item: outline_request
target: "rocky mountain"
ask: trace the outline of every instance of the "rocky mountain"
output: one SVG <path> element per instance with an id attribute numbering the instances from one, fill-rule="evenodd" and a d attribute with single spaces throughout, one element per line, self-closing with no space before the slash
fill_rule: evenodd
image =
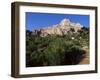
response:
<path id="1" fill-rule="evenodd" d="M 70 21 L 71 20 L 64 18 L 66 19 L 60 20 L 62 21 L 58 24 L 50 26 L 49 27 L 38 30 L 34 30 L 33 33 L 34 34 L 38 34 L 42 37 L 44 37 L 48 35 L 54 35 L 52 34 L 58 35 L 62 35 L 60 36 L 67 34 L 68 32 L 72 32 L 75 33 L 79 31 L 80 31 L 83 26 L 84 25 L 82 25 L 79 23 L 74 23 Z"/>

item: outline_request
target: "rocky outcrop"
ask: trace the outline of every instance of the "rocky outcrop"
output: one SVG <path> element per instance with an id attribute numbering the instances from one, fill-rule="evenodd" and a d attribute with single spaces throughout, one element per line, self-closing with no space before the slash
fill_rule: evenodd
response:
<path id="1" fill-rule="evenodd" d="M 74 23 L 72 22 L 68 19 L 63 19 L 60 23 L 49 27 L 38 30 L 35 30 L 34 34 L 35 33 L 36 35 L 38 32 L 41 37 L 44 37 L 48 35 L 61 35 L 61 36 L 66 34 L 70 31 L 74 32 L 75 33 L 79 31 L 80 30 L 82 30 L 80 29 L 84 26 L 79 23 Z"/>

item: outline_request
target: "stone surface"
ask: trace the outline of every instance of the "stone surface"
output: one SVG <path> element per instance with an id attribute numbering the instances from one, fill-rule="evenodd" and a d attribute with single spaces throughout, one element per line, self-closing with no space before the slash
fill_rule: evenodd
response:
<path id="1" fill-rule="evenodd" d="M 80 30 L 82 30 L 80 29 L 84 26 L 79 23 L 74 23 L 70 21 L 71 20 L 64 18 L 66 19 L 61 20 L 61 22 L 55 25 L 49 26 L 49 27 L 38 30 L 35 30 L 35 33 L 33 30 L 34 34 L 38 34 L 43 37 L 47 36 L 48 35 L 54 35 L 52 34 L 59 35 L 64 35 L 68 33 L 69 30 L 70 32 L 72 28 L 73 30 L 73 32 L 78 32 Z"/>

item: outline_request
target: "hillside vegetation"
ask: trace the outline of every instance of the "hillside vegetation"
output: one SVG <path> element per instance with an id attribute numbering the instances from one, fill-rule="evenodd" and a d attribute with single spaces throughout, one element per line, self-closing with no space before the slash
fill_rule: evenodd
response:
<path id="1" fill-rule="evenodd" d="M 48 35 L 44 37 L 39 36 L 38 34 L 36 35 L 32 35 L 32 32 L 28 30 L 26 32 L 26 67 L 43 66 L 48 66 L 65 65 L 75 65 L 80 63 L 86 56 L 86 51 L 82 48 L 85 47 L 89 47 L 89 29 L 85 27 L 83 27 L 81 31 L 79 31 L 76 33 L 74 33 L 74 30 L 70 30 L 70 32 L 68 32 L 68 34 L 62 36 L 58 35 Z"/>

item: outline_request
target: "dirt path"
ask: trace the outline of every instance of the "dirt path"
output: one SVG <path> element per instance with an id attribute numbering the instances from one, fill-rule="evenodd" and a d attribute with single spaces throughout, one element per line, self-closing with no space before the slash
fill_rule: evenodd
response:
<path id="1" fill-rule="evenodd" d="M 83 48 L 86 52 L 86 57 L 78 64 L 89 64 L 89 48 L 87 47 L 83 47 Z"/>

